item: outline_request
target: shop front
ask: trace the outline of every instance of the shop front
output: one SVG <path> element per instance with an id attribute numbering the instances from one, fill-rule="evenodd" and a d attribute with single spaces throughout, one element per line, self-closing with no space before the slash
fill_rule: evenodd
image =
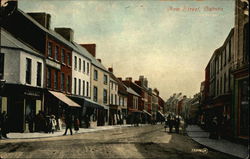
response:
<path id="1" fill-rule="evenodd" d="M 1 111 L 6 111 L 8 116 L 8 123 L 10 132 L 25 132 L 29 131 L 28 120 L 28 116 L 31 114 L 35 115 L 36 114 L 41 110 L 43 109 L 43 98 L 44 90 L 41 88 L 34 87 L 22 85 L 10 84 L 6 84 L 2 93 L 1 100 Z"/>

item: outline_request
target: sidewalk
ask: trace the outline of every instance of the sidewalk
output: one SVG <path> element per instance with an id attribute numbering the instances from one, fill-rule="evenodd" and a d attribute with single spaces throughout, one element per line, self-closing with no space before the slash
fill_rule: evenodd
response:
<path id="1" fill-rule="evenodd" d="M 7 135 L 9 139 L 27 139 L 43 138 L 54 137 L 58 136 L 62 136 L 64 134 L 65 130 L 65 128 L 62 129 L 62 130 L 54 132 L 54 134 L 50 133 L 46 133 L 42 132 L 41 133 L 37 132 L 31 133 L 8 133 Z M 119 128 L 125 127 L 129 127 L 132 125 L 114 125 L 110 126 L 110 125 L 108 126 L 100 126 L 92 128 L 80 128 L 77 134 L 82 133 L 94 132 L 103 130 L 107 130 Z M 72 127 L 73 135 L 76 134 L 73 127 Z M 67 135 L 70 135 L 70 131 L 68 129 Z M 2 138 L 2 140 L 8 140 L 8 139 Z"/>
<path id="2" fill-rule="evenodd" d="M 227 140 L 221 139 L 218 140 L 209 138 L 209 133 L 202 130 L 199 126 L 195 125 L 189 125 L 186 130 L 189 137 L 190 137 L 195 141 L 205 146 L 218 151 L 235 156 L 241 158 L 246 158 L 248 155 L 248 147 L 243 145 L 234 143 Z"/>

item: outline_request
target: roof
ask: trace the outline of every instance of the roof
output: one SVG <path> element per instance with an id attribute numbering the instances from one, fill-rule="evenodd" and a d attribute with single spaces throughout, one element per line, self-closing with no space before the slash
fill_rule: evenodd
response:
<path id="1" fill-rule="evenodd" d="M 94 58 L 96 57 L 94 57 L 89 53 L 88 52 L 85 48 L 75 42 L 72 42 L 77 48 L 78 51 L 82 53 L 86 52 L 87 59 L 88 58 L 91 60 L 92 64 L 101 69 L 104 71 L 108 72 L 108 70 L 96 59 Z"/>
<path id="2" fill-rule="evenodd" d="M 41 53 L 40 53 L 36 50 L 27 44 L 19 40 L 12 35 L 8 32 L 5 29 L 1 28 L 1 47 L 5 47 L 14 48 L 22 50 L 35 54 L 39 56 L 42 56 Z"/>
<path id="3" fill-rule="evenodd" d="M 140 95 L 135 92 L 132 88 L 128 87 L 125 88 L 127 88 L 127 92 L 136 96 L 140 97 Z"/>

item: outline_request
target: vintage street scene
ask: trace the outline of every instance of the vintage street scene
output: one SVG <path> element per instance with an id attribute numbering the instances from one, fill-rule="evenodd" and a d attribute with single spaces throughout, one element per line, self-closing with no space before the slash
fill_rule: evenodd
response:
<path id="1" fill-rule="evenodd" d="M 0 159 L 15 158 L 46 158 L 139 159 L 214 159 L 249 159 L 249 0 L 95 0 L 1 0 L 0 81 Z"/>

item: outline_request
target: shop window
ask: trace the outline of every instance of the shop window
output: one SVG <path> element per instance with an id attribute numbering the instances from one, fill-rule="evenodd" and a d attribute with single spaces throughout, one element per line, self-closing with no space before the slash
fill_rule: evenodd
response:
<path id="1" fill-rule="evenodd" d="M 0 53 L 0 79 L 4 79 L 4 54 L 2 53 Z"/>
<path id="2" fill-rule="evenodd" d="M 240 136 L 249 136 L 249 81 L 248 79 L 244 79 L 244 80 L 239 81 L 239 98 L 240 114 L 239 112 L 240 118 Z"/>
<path id="3" fill-rule="evenodd" d="M 31 84 L 31 59 L 27 58 L 26 59 L 26 82 L 27 84 Z"/>
<path id="4" fill-rule="evenodd" d="M 37 63 L 37 86 L 41 86 L 41 79 L 42 67 L 42 63 L 38 62 Z"/>

